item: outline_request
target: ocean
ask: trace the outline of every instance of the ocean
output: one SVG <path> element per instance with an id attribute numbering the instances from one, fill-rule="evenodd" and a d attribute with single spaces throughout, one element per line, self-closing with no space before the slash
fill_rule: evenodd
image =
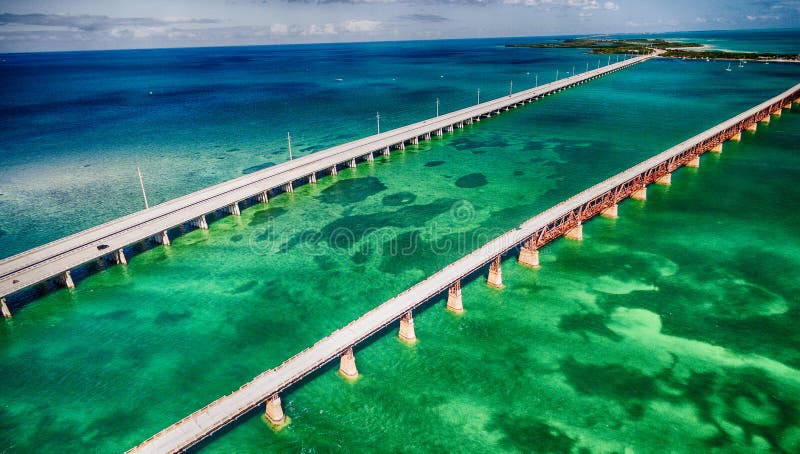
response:
<path id="1" fill-rule="evenodd" d="M 511 257 L 503 263 L 504 290 L 487 288 L 480 274 L 464 286 L 464 315 L 447 314 L 440 298 L 415 315 L 418 344 L 406 347 L 391 329 L 355 350 L 361 378 L 345 383 L 331 366 L 282 395 L 290 425 L 276 433 L 254 412 L 201 447 L 206 452 L 387 451 L 687 452 L 796 451 L 800 448 L 800 340 L 794 326 L 800 307 L 794 270 L 800 268 L 798 197 L 800 118 L 796 107 L 718 155 L 704 155 L 700 169 L 677 170 L 671 187 L 651 187 L 647 202 L 624 201 L 618 220 L 594 219 L 584 226 L 585 241 L 559 240 L 541 251 L 542 269 L 524 269 Z M 122 451 L 244 383 L 500 233 L 584 189 L 796 84 L 800 65 L 751 63 L 727 73 L 725 62 L 652 60 L 422 144 L 275 198 L 174 239 L 171 248 L 157 247 L 131 257 L 127 267 L 116 266 L 82 278 L 75 290 L 58 290 L 15 310 L 15 318 L 0 324 L 3 393 L 0 408 L 0 450 L 11 452 Z M 522 89 L 599 62 L 578 50 L 505 48 L 506 39 L 3 55 L 0 76 L 9 93 L 0 103 L 4 127 L 0 132 L 0 256 L 4 257 L 144 207 L 135 168 L 141 166 L 151 205 L 288 159 L 285 138 L 289 130 L 297 156 L 374 133 L 379 111 L 382 131 L 435 115 L 437 97 L 443 113 L 485 100 Z"/>

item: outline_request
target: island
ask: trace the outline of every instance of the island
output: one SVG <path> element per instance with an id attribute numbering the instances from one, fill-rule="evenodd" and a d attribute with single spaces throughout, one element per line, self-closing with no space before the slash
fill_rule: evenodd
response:
<path id="1" fill-rule="evenodd" d="M 743 60 L 766 61 L 800 62 L 800 55 L 771 53 L 739 52 L 708 50 L 706 46 L 698 43 L 653 39 L 572 38 L 554 42 L 538 43 L 522 43 L 506 44 L 506 47 L 545 48 L 569 48 L 588 49 L 593 54 L 634 54 L 645 55 L 661 50 L 660 56 L 685 59 Z"/>

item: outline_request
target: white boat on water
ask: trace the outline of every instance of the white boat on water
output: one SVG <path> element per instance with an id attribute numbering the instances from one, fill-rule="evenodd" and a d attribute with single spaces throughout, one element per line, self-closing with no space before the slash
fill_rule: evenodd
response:
<path id="1" fill-rule="evenodd" d="M 726 69 L 727 72 L 731 72 L 732 70 L 730 65 L 730 61 L 729 64 L 727 68 Z"/>

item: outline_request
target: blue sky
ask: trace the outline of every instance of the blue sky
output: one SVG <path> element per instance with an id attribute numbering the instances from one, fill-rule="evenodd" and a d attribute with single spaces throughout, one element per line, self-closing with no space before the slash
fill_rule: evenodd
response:
<path id="1" fill-rule="evenodd" d="M 718 29 L 781 28 L 800 26 L 800 0 L 635 0 L 243 0 L 148 0 L 126 1 L 48 0 L 0 0 L 0 52 L 200 46 L 426 39 L 473 37 L 680 31 Z"/>

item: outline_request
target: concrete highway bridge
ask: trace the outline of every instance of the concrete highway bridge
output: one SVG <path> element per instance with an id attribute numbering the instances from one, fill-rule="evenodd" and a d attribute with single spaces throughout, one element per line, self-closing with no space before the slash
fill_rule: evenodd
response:
<path id="1" fill-rule="evenodd" d="M 203 229 L 208 229 L 207 214 L 222 211 L 235 215 L 240 215 L 240 204 L 255 201 L 267 204 L 270 194 L 291 192 L 297 184 L 316 183 L 318 177 L 328 174 L 336 174 L 342 167 L 356 167 L 358 161 L 373 161 L 376 154 L 389 155 L 393 149 L 404 149 L 407 144 L 416 144 L 481 120 L 524 105 L 561 91 L 637 64 L 654 57 L 649 55 L 627 59 L 533 88 L 395 129 L 314 153 L 180 197 L 77 233 L 4 259 L 0 261 L 0 309 L 5 317 L 12 317 L 7 298 L 16 292 L 45 281 L 54 281 L 69 288 L 76 286 L 70 270 L 98 260 L 126 264 L 126 248 L 141 241 L 152 239 L 161 244 L 170 245 L 169 233 L 176 234 L 175 227 L 192 226 Z"/>

